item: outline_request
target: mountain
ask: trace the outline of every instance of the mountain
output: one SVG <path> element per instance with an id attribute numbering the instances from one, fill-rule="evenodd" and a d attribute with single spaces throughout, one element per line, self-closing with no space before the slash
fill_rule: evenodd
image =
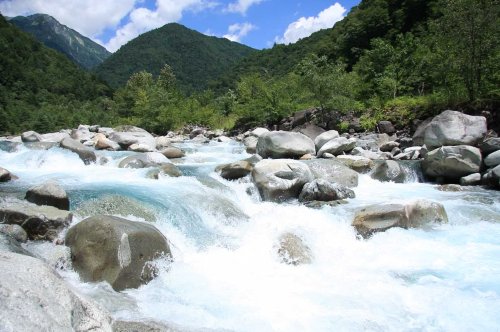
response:
<path id="1" fill-rule="evenodd" d="M 97 74 L 114 87 L 123 86 L 133 73 L 144 70 L 149 72 L 157 76 L 165 64 L 171 65 L 181 89 L 185 91 L 197 91 L 205 89 L 211 80 L 217 78 L 244 57 L 256 51 L 247 46 L 221 38 L 208 36 L 175 23 L 172 23 L 143 34 L 129 42 L 112 55 L 97 68 Z"/>
<path id="2" fill-rule="evenodd" d="M 102 46 L 83 36 L 76 31 L 60 23 L 54 18 L 45 14 L 36 14 L 26 17 L 20 16 L 14 17 L 9 21 L 22 30 L 32 35 L 43 44 L 64 54 L 70 59 L 82 67 L 88 69 L 93 68 L 102 63 L 105 59 L 109 57 L 111 53 Z"/>
<path id="3" fill-rule="evenodd" d="M 91 120 L 87 115 L 92 113 L 96 120 L 105 118 L 104 113 L 99 113 L 96 108 L 90 110 L 93 103 L 100 98 L 111 94 L 109 87 L 104 83 L 100 81 L 92 74 L 79 67 L 62 54 L 45 46 L 7 21 L 0 14 L 0 133 L 15 133 L 29 128 L 42 131 L 47 131 L 73 124 Z"/>
<path id="4" fill-rule="evenodd" d="M 371 41 L 375 38 L 382 38 L 392 41 L 400 34 L 412 31 L 418 31 L 432 19 L 438 15 L 440 0 L 362 0 L 358 6 L 353 7 L 346 17 L 331 28 L 321 30 L 290 45 L 275 44 L 273 48 L 260 51 L 252 54 L 233 66 L 226 74 L 221 77 L 218 84 L 232 86 L 237 79 L 243 75 L 256 72 L 265 73 L 271 76 L 282 76 L 292 71 L 295 66 L 309 54 L 326 55 L 332 60 L 342 60 L 350 68 L 354 65 L 365 50 L 370 48 Z"/>

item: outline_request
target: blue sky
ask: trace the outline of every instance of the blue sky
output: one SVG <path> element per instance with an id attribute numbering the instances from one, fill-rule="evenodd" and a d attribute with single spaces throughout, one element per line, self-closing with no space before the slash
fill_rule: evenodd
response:
<path id="1" fill-rule="evenodd" d="M 210 35 L 227 38 L 259 49 L 271 47 L 275 43 L 292 43 L 320 29 L 331 27 L 348 13 L 351 7 L 358 4 L 360 0 L 341 0 L 337 1 L 317 0 L 113 0 L 0 0 L 0 12 L 7 16 L 27 15 L 35 13 L 45 13 L 55 17 L 59 21 L 100 43 L 111 51 L 115 51 L 122 45 L 138 35 L 171 22 L 177 22 L 197 31 Z"/>

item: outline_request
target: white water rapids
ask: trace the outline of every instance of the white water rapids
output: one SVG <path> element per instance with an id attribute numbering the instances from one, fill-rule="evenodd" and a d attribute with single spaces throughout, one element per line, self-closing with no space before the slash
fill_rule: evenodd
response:
<path id="1" fill-rule="evenodd" d="M 68 192 L 77 221 L 106 209 L 126 218 L 151 222 L 169 239 L 174 257 L 174 263 L 158 262 L 165 267 L 156 279 L 142 287 L 117 293 L 106 283 L 83 283 L 71 268 L 60 270 L 61 275 L 80 292 L 98 301 L 116 318 L 128 320 L 154 320 L 189 330 L 270 331 L 500 331 L 500 192 L 471 187 L 461 192 L 442 192 L 433 184 L 411 183 L 399 184 L 379 182 L 361 174 L 355 198 L 344 205 L 311 209 L 295 203 L 281 204 L 261 202 L 249 178 L 233 182 L 224 180 L 214 172 L 214 166 L 248 157 L 241 144 L 213 143 L 207 145 L 179 144 L 188 154 L 177 164 L 185 176 L 177 178 L 162 177 L 158 181 L 146 178 L 147 169 L 118 169 L 117 164 L 130 152 L 98 152 L 98 156 L 109 158 L 109 163 L 85 166 L 76 154 L 57 148 L 47 150 L 29 150 L 23 147 L 11 154 L 0 150 L 0 165 L 18 176 L 19 180 L 2 185 L 2 191 L 22 197 L 27 188 L 50 179 L 57 180 Z M 355 209 L 370 204 L 408 201 L 417 197 L 442 202 L 448 214 L 450 223 L 409 230 L 394 228 L 365 240 L 358 239 L 351 225 Z M 277 253 L 280 234 L 291 232 L 302 238 L 314 256 L 312 264 L 296 266 L 281 263 Z M 29 243 L 28 248 L 55 265 L 64 247 L 46 243 Z M 112 199 L 118 194 L 131 200 L 122 206 Z M 99 204 L 107 198 L 109 205 Z"/>

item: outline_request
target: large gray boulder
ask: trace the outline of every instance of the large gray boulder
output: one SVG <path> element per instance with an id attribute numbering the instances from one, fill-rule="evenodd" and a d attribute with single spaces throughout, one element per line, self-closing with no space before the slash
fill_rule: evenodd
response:
<path id="1" fill-rule="evenodd" d="M 255 136 L 249 136 L 243 139 L 243 144 L 244 144 L 246 148 L 246 152 L 249 153 L 255 154 L 257 150 L 257 145 L 259 138 Z"/>
<path id="2" fill-rule="evenodd" d="M 471 116 L 455 111 L 448 110 L 443 112 L 439 115 L 433 118 L 431 122 L 426 127 L 424 133 L 424 143 L 430 151 L 431 150 L 443 146 L 468 145 L 475 145 L 479 143 L 485 135 L 487 130 L 486 118 L 481 116 Z"/>
<path id="3" fill-rule="evenodd" d="M 358 173 L 346 166 L 341 162 L 335 159 L 331 160 L 323 159 L 315 159 L 313 160 L 301 161 L 308 166 L 312 173 L 315 179 L 324 179 L 330 182 L 338 183 L 347 187 L 356 187 L 358 184 Z"/>
<path id="4" fill-rule="evenodd" d="M 457 179 L 480 171 L 482 160 L 480 149 L 470 146 L 462 145 L 460 146 L 445 146 L 428 152 L 422 163 L 422 168 L 425 174 L 429 176 L 438 178 L 439 177 L 451 179 Z"/>
<path id="5" fill-rule="evenodd" d="M 0 252 L 0 331 L 75 331 L 79 332 L 92 331 L 112 332 L 111 326 L 112 320 L 109 314 L 96 304 L 75 293 L 56 273 L 53 269 L 39 259 L 15 253 L 5 252 Z"/>
<path id="6" fill-rule="evenodd" d="M 48 181 L 39 185 L 29 188 L 25 195 L 25 199 L 30 202 L 34 203 L 38 205 L 44 205 L 53 206 L 59 209 L 64 210 L 69 210 L 69 199 L 66 192 L 60 185 L 52 181 Z"/>
<path id="7" fill-rule="evenodd" d="M 355 171 L 360 173 L 364 173 L 368 172 L 372 170 L 374 166 L 374 162 L 370 159 L 362 156 L 348 155 L 339 155 L 335 160 L 339 161 L 351 169 Z"/>
<path id="8" fill-rule="evenodd" d="M 316 179 L 304 185 L 304 186 L 299 196 L 299 201 L 303 202 L 320 201 L 330 201 L 346 199 L 355 197 L 354 191 L 342 185 L 335 183 L 333 183 L 323 179 Z"/>
<path id="9" fill-rule="evenodd" d="M 339 155 L 352 150 L 356 147 L 356 139 L 352 138 L 348 139 L 344 137 L 340 137 L 331 140 L 325 143 L 320 149 L 317 154 L 318 158 L 322 156 L 326 153 L 329 153 L 335 156 Z"/>
<path id="10" fill-rule="evenodd" d="M 61 141 L 60 145 L 62 148 L 67 149 L 75 153 L 83 160 L 85 164 L 89 164 L 95 162 L 96 160 L 96 156 L 94 151 L 90 148 L 75 140 L 71 138 L 65 138 Z"/>
<path id="11" fill-rule="evenodd" d="M 316 149 L 318 152 L 321 148 L 321 147 L 329 141 L 336 138 L 340 137 L 338 131 L 334 130 L 329 130 L 317 136 L 314 141 Z"/>
<path id="12" fill-rule="evenodd" d="M 51 241 L 55 239 L 62 230 L 69 225 L 72 219 L 72 214 L 67 211 L 58 209 L 51 206 L 41 206 L 25 201 L 15 200 L 13 199 L 0 201 L 0 220 L 6 224 L 16 224 L 22 227 L 27 233 L 29 238 L 33 240 L 47 240 Z"/>
<path id="13" fill-rule="evenodd" d="M 61 141 L 66 138 L 70 137 L 70 134 L 64 131 L 60 131 L 62 132 L 53 133 L 41 134 L 42 142 L 53 143 L 61 144 L 60 143 Z"/>
<path id="14" fill-rule="evenodd" d="M 304 184 L 313 180 L 313 176 L 308 166 L 301 162 L 292 160 L 281 159 L 279 160 L 262 160 L 255 165 L 252 174 L 252 178 L 263 200 L 268 201 L 281 202 L 291 198 L 298 198 Z"/>
<path id="15" fill-rule="evenodd" d="M 296 235 L 292 233 L 286 233 L 281 235 L 279 239 L 279 243 L 278 254 L 282 263 L 294 265 L 311 264 L 313 256 L 310 248 L 306 245 L 302 239 Z"/>
<path id="16" fill-rule="evenodd" d="M 436 202 L 424 200 L 417 200 L 406 204 L 383 204 L 371 205 L 361 209 L 356 212 L 354 220 L 352 224 L 358 233 L 365 238 L 370 236 L 374 233 L 384 231 L 390 228 L 397 227 L 406 228 L 414 228 L 421 227 L 430 223 L 445 223 L 449 221 L 445 210 L 442 204 Z"/>
<path id="17" fill-rule="evenodd" d="M 387 182 L 404 183 L 406 180 L 406 174 L 402 166 L 398 162 L 390 160 L 383 160 L 385 161 L 378 162 L 371 175 L 372 178 L 383 182 Z"/>
<path id="18" fill-rule="evenodd" d="M 264 158 L 271 158 L 275 159 L 284 158 L 299 158 L 307 154 L 315 154 L 316 152 L 314 142 L 308 137 L 300 133 L 280 131 L 266 133 L 260 136 L 256 147 L 257 153 Z"/>
<path id="19" fill-rule="evenodd" d="M 494 167 L 500 164 L 500 150 L 498 150 L 488 155 L 484 160 L 484 164 L 488 167 Z"/>
<path id="20" fill-rule="evenodd" d="M 121 146 L 117 143 L 109 139 L 102 133 L 98 133 L 93 137 L 94 145 L 95 149 L 100 150 L 104 150 L 117 151 L 121 149 Z"/>
<path id="21" fill-rule="evenodd" d="M 135 222 L 112 216 L 95 216 L 86 219 L 69 229 L 66 235 L 66 245 L 70 246 L 73 266 L 84 281 L 108 281 L 113 288 L 118 291 L 129 288 L 136 288 L 148 282 L 154 278 L 156 271 L 151 261 L 161 257 L 170 257 L 171 253 L 167 240 L 153 225 L 139 222 Z"/>
<path id="22" fill-rule="evenodd" d="M 117 128 L 124 130 L 134 130 L 132 131 L 116 131 L 111 133 L 108 137 L 111 140 L 117 143 L 124 149 L 128 149 L 131 145 L 136 144 L 142 144 L 148 147 L 153 152 L 156 148 L 156 141 L 154 137 L 149 133 L 141 128 L 133 127 L 126 127 L 124 128 Z"/>

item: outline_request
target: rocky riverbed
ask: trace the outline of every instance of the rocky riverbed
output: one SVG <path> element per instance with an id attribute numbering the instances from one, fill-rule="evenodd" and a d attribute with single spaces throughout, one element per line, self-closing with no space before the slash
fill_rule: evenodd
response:
<path id="1" fill-rule="evenodd" d="M 422 124 L 412 137 L 399 137 L 387 122 L 380 125 L 380 132 L 343 134 L 308 125 L 295 131 L 271 131 L 261 127 L 230 138 L 222 133 L 199 128 L 158 137 L 132 125 L 113 128 L 86 126 L 49 134 L 29 133 L 0 139 L 0 331 L 28 331 L 212 331 L 385 330 L 489 331 L 498 327 L 500 300 L 500 181 L 500 140 L 487 128 L 485 119 L 448 110 Z"/>

